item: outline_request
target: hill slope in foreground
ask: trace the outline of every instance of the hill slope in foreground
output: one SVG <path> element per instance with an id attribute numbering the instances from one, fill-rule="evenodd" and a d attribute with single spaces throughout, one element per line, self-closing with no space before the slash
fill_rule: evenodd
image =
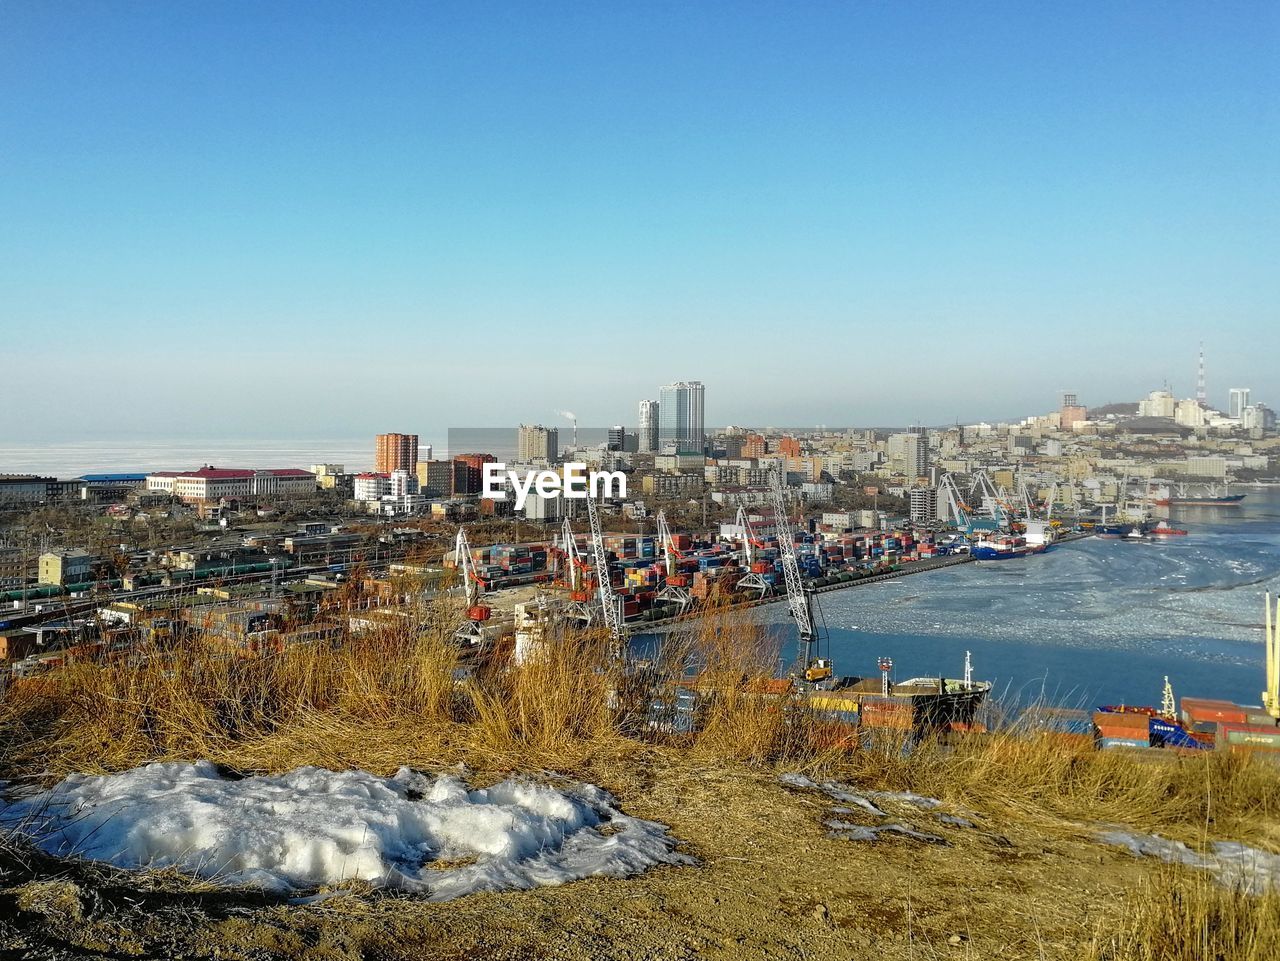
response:
<path id="1" fill-rule="evenodd" d="M 163 957 L 385 959 L 458 958 L 902 958 L 1261 957 L 1276 946 L 1276 898 L 1233 895 L 1204 872 L 1173 868 L 1098 840 L 1098 822 L 1068 817 L 1041 805 L 968 797 L 934 807 L 916 797 L 866 792 L 881 816 L 808 785 L 783 783 L 773 771 L 731 762 L 699 762 L 681 753 L 657 750 L 591 766 L 595 780 L 616 795 L 626 814 L 668 824 L 695 866 L 661 866 L 632 879 L 586 879 L 556 887 L 477 894 L 442 903 L 369 891 L 354 883 L 345 895 L 297 905 L 279 897 L 221 889 L 164 873 L 143 876 L 11 850 L 4 860 L 0 896 L 0 944 L 6 957 L 52 958 Z M 856 840 L 858 827 L 899 824 L 926 837 L 884 831 L 873 840 Z M 1263 818 L 1252 840 L 1274 848 L 1280 836 Z M 1204 944 L 1202 926 L 1234 940 L 1220 951 Z M 1195 844 L 1198 828 L 1174 825 L 1164 833 Z"/>

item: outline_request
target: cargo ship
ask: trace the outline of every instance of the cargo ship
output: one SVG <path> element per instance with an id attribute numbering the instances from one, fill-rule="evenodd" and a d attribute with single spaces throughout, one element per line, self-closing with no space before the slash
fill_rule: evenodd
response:
<path id="1" fill-rule="evenodd" d="M 1024 539 L 1016 537 L 1002 537 L 994 539 L 985 539 L 974 544 L 970 549 L 970 555 L 976 560 L 1005 560 L 1043 553 L 1049 549 L 1049 544 L 1029 545 Z"/>
<path id="2" fill-rule="evenodd" d="M 1172 527 L 1167 522 L 1162 520 L 1156 525 L 1147 531 L 1148 535 L 1155 537 L 1185 536 L 1189 534 L 1187 530 Z"/>
<path id="3" fill-rule="evenodd" d="M 853 719 L 862 727 L 895 728 L 921 733 L 950 730 L 974 730 L 977 712 L 992 688 L 992 682 L 954 679 L 943 677 L 919 677 L 887 685 L 887 694 L 882 678 L 847 676 L 837 679 L 832 686 L 807 693 L 807 701 L 813 708 Z"/>

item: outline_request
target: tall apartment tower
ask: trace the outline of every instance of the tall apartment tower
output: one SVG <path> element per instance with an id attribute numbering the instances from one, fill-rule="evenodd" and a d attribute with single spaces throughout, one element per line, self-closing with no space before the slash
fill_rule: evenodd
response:
<path id="1" fill-rule="evenodd" d="M 915 478 L 929 476 L 929 461 L 928 438 L 923 428 L 912 428 L 906 437 L 904 453 L 904 470 L 908 479 L 914 481 Z"/>
<path id="2" fill-rule="evenodd" d="M 1245 408 L 1250 407 L 1250 388 L 1230 388 L 1229 395 L 1228 416 L 1234 419 L 1239 419 L 1243 418 Z"/>
<path id="3" fill-rule="evenodd" d="M 415 434 L 388 433 L 377 435 L 376 442 L 375 472 L 388 474 L 397 470 L 416 471 L 419 437 Z"/>
<path id="4" fill-rule="evenodd" d="M 671 446 L 678 452 L 702 453 L 705 446 L 705 391 L 702 382 L 678 382 L 659 388 L 659 448 L 664 450 Z"/>
<path id="5" fill-rule="evenodd" d="M 534 461 L 544 461 L 550 465 L 558 460 L 558 429 L 545 427 L 541 425 L 520 425 L 518 430 L 517 449 L 517 458 L 522 464 Z"/>
<path id="6" fill-rule="evenodd" d="M 653 453 L 658 451 L 659 412 L 659 402 L 652 400 L 641 400 L 639 404 L 638 451 L 644 453 Z"/>

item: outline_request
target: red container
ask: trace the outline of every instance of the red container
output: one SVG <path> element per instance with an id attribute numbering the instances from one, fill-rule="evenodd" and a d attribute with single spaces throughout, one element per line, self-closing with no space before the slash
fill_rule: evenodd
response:
<path id="1" fill-rule="evenodd" d="M 674 575 L 667 578 L 666 582 L 668 586 L 677 587 L 684 587 L 688 586 L 689 580 L 685 575 Z"/>
<path id="2" fill-rule="evenodd" d="M 1095 712 L 1093 716 L 1094 726 L 1101 730 L 1105 728 L 1113 730 L 1140 731 L 1145 732 L 1149 731 L 1149 718 L 1146 714 L 1119 712 Z"/>
<path id="3" fill-rule="evenodd" d="M 491 616 L 491 608 L 484 605 L 474 605 L 469 608 L 467 615 L 468 619 L 475 622 L 487 621 Z"/>
<path id="4" fill-rule="evenodd" d="M 1191 723 L 1202 722 L 1244 724 L 1247 719 L 1247 712 L 1239 706 L 1224 701 L 1221 705 L 1207 704 L 1195 704 L 1187 705 L 1185 698 L 1183 704 L 1183 718 Z"/>

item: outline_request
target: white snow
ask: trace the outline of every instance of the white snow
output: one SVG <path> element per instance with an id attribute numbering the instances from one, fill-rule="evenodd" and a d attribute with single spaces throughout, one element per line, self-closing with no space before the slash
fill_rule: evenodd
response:
<path id="1" fill-rule="evenodd" d="M 663 825 L 622 815 L 612 795 L 592 785 L 574 784 L 561 788 L 524 779 L 510 779 L 485 789 L 470 790 L 458 776 L 429 776 L 403 767 L 394 777 L 302 767 L 286 774 L 235 779 L 223 777 L 210 762 L 157 763 L 109 776 L 73 775 L 50 790 L 0 801 L 0 828 L 27 836 L 46 853 L 102 861 L 127 869 L 168 867 L 228 886 L 247 885 L 287 894 L 358 878 L 379 887 L 419 893 L 439 902 L 478 891 L 554 885 L 592 876 L 627 877 L 659 864 L 690 864 L 693 859 L 674 850 L 676 842 Z"/>
<path id="2" fill-rule="evenodd" d="M 1117 829 L 1106 829 L 1099 832 L 1099 838 L 1103 843 L 1124 847 L 1137 857 L 1156 857 L 1163 861 L 1209 871 L 1223 884 L 1229 887 L 1240 887 L 1249 893 L 1260 894 L 1270 887 L 1280 888 L 1280 855 L 1231 841 L 1215 841 L 1201 854 L 1182 843 L 1155 835 L 1139 834 Z"/>

